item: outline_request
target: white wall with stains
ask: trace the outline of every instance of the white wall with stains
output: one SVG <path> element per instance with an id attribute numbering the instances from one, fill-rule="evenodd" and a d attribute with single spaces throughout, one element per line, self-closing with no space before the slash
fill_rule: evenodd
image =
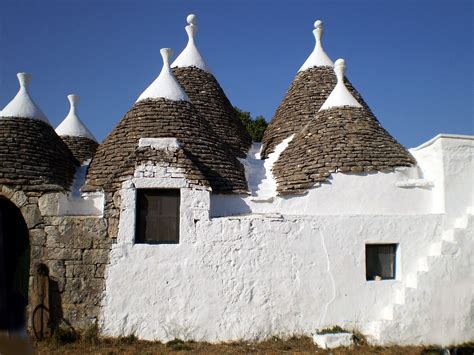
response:
<path id="1" fill-rule="evenodd" d="M 337 325 L 362 331 L 375 343 L 386 344 L 392 341 L 393 333 L 399 332 L 399 343 L 414 344 L 433 343 L 444 345 L 472 340 L 474 319 L 474 265 L 473 252 L 474 219 L 472 215 L 472 201 L 466 191 L 469 186 L 470 166 L 465 157 L 473 152 L 472 139 L 437 138 L 449 140 L 449 149 L 440 148 L 436 142 L 412 152 L 419 161 L 421 172 L 415 178 L 394 174 L 382 177 L 389 187 L 369 183 L 370 176 L 334 177 L 327 194 L 318 192 L 301 197 L 314 205 L 331 206 L 328 213 L 302 213 L 297 206 L 282 213 L 277 208 L 270 213 L 257 213 L 251 210 L 245 215 L 209 217 L 209 212 L 222 215 L 225 204 L 216 210 L 215 199 L 208 191 L 189 188 L 184 178 L 163 177 L 137 172 L 138 177 L 124 183 L 122 191 L 122 209 L 117 243 L 112 246 L 106 280 L 106 289 L 103 304 L 102 330 L 106 335 L 119 336 L 133 333 L 140 338 L 165 341 L 176 338 L 215 342 L 245 339 L 261 339 L 275 335 L 310 334 L 321 328 Z M 180 243 L 161 245 L 134 244 L 136 188 L 174 187 L 181 188 Z M 367 281 L 365 275 L 365 243 L 398 243 L 396 280 Z M 414 204 L 411 211 L 390 209 L 391 200 L 375 202 L 366 212 L 360 202 L 354 214 L 351 209 L 357 204 L 357 194 L 348 192 L 344 197 L 341 191 L 353 188 L 356 180 L 365 185 L 365 190 L 357 192 L 376 199 L 384 199 L 378 188 L 397 191 L 406 205 Z M 455 178 L 467 185 L 457 188 L 449 185 L 450 175 L 442 168 L 453 164 L 459 170 Z M 457 199 L 465 206 L 450 207 L 451 194 L 464 194 Z M 338 202 L 344 213 L 337 213 L 337 207 L 330 199 L 345 199 Z M 463 152 L 460 159 L 448 159 L 449 153 L 459 157 L 459 148 Z M 433 185 L 426 191 L 425 180 L 433 181 Z M 398 181 L 405 181 L 405 187 L 396 186 Z M 457 294 L 453 305 L 453 289 Z M 144 171 L 151 167 L 138 167 Z"/>

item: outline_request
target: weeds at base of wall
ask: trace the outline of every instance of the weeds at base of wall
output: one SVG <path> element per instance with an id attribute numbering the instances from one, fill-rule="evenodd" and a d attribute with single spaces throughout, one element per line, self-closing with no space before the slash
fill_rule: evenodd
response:
<path id="1" fill-rule="evenodd" d="M 442 349 L 435 346 L 392 346 L 386 347 L 370 346 L 365 342 L 365 338 L 356 331 L 352 331 L 353 337 L 360 339 L 347 349 L 343 347 L 329 350 L 318 348 L 313 342 L 311 337 L 296 335 L 283 338 L 277 335 L 272 336 L 263 341 L 250 342 L 246 341 L 212 344 L 202 342 L 186 341 L 176 338 L 166 343 L 162 343 L 158 341 L 148 341 L 140 340 L 133 334 L 116 338 L 101 338 L 96 325 L 81 332 L 73 332 L 68 328 L 60 330 L 53 338 L 35 343 L 34 347 L 39 354 L 61 354 L 65 353 L 81 355 L 91 353 L 118 354 L 125 353 L 160 353 L 164 354 L 185 351 L 207 354 L 235 354 L 260 352 L 265 353 L 280 353 L 284 352 L 301 353 L 316 352 L 322 354 L 343 355 L 349 353 L 356 355 L 369 354 L 400 355 L 436 355 L 445 354 L 448 349 L 450 354 L 465 355 L 474 355 L 474 342 L 452 346 L 447 349 Z"/>
<path id="2" fill-rule="evenodd" d="M 170 348 L 175 351 L 184 351 L 193 350 L 192 346 L 189 345 L 195 343 L 192 341 L 184 342 L 183 340 L 179 339 L 174 339 L 166 343 L 166 345 L 169 349 Z"/>
<path id="3" fill-rule="evenodd" d="M 322 334 L 320 335 L 329 334 L 348 333 L 352 333 L 350 331 L 346 330 L 341 327 L 336 325 L 330 328 L 325 328 L 317 331 L 317 334 Z"/>

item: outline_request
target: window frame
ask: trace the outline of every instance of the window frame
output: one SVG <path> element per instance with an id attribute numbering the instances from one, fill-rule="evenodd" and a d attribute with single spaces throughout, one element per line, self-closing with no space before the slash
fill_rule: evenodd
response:
<path id="1" fill-rule="evenodd" d="M 385 243 L 365 243 L 365 279 L 367 282 L 380 281 L 394 281 L 398 279 L 399 275 L 399 253 L 400 247 L 399 243 L 393 242 L 389 242 Z M 369 279 L 369 272 L 368 274 L 369 269 L 368 256 L 369 256 L 368 249 L 376 247 L 393 247 L 393 260 L 392 258 L 393 266 L 393 270 L 392 277 L 384 277 L 379 280 L 375 279 L 375 277 Z"/>
<path id="2" fill-rule="evenodd" d="M 181 204 L 182 194 L 180 188 L 150 188 L 137 188 L 135 196 L 135 217 L 134 240 L 134 244 L 141 245 L 175 245 L 180 243 L 181 239 Z M 144 231 L 142 237 L 144 238 L 140 240 L 139 236 L 141 229 L 140 220 L 142 216 L 140 212 L 140 206 L 141 200 L 146 192 L 159 192 L 162 191 L 173 191 L 177 192 L 178 204 L 177 204 L 176 227 L 177 233 L 176 240 L 168 240 L 164 241 L 154 240 L 147 240 Z M 156 215 L 155 218 L 159 218 Z"/>

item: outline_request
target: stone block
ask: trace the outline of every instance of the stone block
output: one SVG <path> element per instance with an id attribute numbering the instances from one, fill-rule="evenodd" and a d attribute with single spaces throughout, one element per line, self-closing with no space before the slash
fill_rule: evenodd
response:
<path id="1" fill-rule="evenodd" d="M 50 194 L 45 194 L 39 198 L 38 203 L 39 208 L 42 215 L 45 216 L 54 216 L 58 214 L 58 199 L 59 197 L 57 193 L 48 193 Z"/>
<path id="2" fill-rule="evenodd" d="M 72 271 L 73 277 L 78 277 L 87 278 L 92 276 L 95 272 L 95 266 L 93 265 L 74 265 L 68 268 L 72 267 L 73 273 Z"/>
<path id="3" fill-rule="evenodd" d="M 46 241 L 46 235 L 43 229 L 33 229 L 29 231 L 30 237 L 30 241 L 31 245 L 38 246 L 42 246 Z"/>
<path id="4" fill-rule="evenodd" d="M 343 332 L 341 333 L 319 334 L 313 334 L 313 340 L 316 345 L 321 348 L 326 349 L 332 349 L 340 347 L 350 347 L 353 343 L 353 337 L 351 333 Z"/>
<path id="5" fill-rule="evenodd" d="M 108 262 L 109 250 L 110 249 L 91 249 L 89 250 L 85 250 L 83 256 L 83 262 L 86 264 L 104 264 Z"/>
<path id="6" fill-rule="evenodd" d="M 66 268 L 63 260 L 50 260 L 46 263 L 49 269 L 49 273 L 51 277 L 58 278 L 64 278 L 66 275 Z"/>
<path id="7" fill-rule="evenodd" d="M 12 199 L 12 197 L 15 192 L 15 190 L 14 190 L 9 187 L 5 185 L 2 185 L 1 190 L 2 195 L 6 197 L 8 199 Z M 25 198 L 26 200 L 26 195 Z"/>
<path id="8" fill-rule="evenodd" d="M 48 259 L 53 260 L 80 260 L 82 256 L 82 252 L 81 249 L 63 248 L 46 248 L 47 252 Z"/>
<path id="9" fill-rule="evenodd" d="M 38 208 L 36 205 L 26 205 L 21 208 L 21 210 L 24 220 L 30 230 L 42 222 L 42 217 Z"/>
<path id="10" fill-rule="evenodd" d="M 11 197 L 11 199 L 17 206 L 21 207 L 27 204 L 28 200 L 27 196 L 21 191 L 16 191 Z"/>
<path id="11" fill-rule="evenodd" d="M 38 246 L 32 245 L 30 251 L 30 257 L 32 261 L 39 261 L 43 259 L 43 253 L 44 249 L 42 246 Z"/>

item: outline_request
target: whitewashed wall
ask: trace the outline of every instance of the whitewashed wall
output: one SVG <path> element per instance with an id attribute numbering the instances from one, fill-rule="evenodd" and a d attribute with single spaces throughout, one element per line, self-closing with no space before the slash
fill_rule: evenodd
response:
<path id="1" fill-rule="evenodd" d="M 401 342 L 418 344 L 426 342 L 444 344 L 465 341 L 474 335 L 473 271 L 474 267 L 472 236 L 474 229 L 471 217 L 469 227 L 463 225 L 456 229 L 460 242 L 456 244 L 457 252 L 445 255 L 440 252 L 428 260 L 435 266 L 439 259 L 441 267 L 425 267 L 427 256 L 449 233 L 442 213 L 444 204 L 435 199 L 440 194 L 445 202 L 447 197 L 434 188 L 424 189 L 430 171 L 432 181 L 441 181 L 431 168 L 415 176 L 401 176 L 402 172 L 384 175 L 379 179 L 376 175 L 335 177 L 332 184 L 321 188 L 329 190 L 318 195 L 317 206 L 329 205 L 329 211 L 340 209 L 343 213 L 331 215 L 324 209 L 307 209 L 307 215 L 297 214 L 303 206 L 287 207 L 284 214 L 270 213 L 209 218 L 209 207 L 217 201 L 208 191 L 189 188 L 184 178 L 175 178 L 137 171 L 136 178 L 123 184 L 120 228 L 117 243 L 113 245 L 106 277 L 106 292 L 103 306 L 102 329 L 105 334 L 115 336 L 134 334 L 143 339 L 166 341 L 175 338 L 203 340 L 214 342 L 243 339 L 260 339 L 274 335 L 311 334 L 319 328 L 336 325 L 366 331 L 373 342 L 384 343 L 390 341 L 390 326 L 399 331 Z M 134 244 L 136 187 L 181 187 L 180 243 L 176 245 L 156 245 Z M 365 243 L 399 243 L 396 280 L 365 281 Z M 456 307 L 446 307 L 442 313 L 438 308 L 451 302 L 453 288 L 457 294 Z M 397 317 L 387 314 L 387 306 L 403 309 Z M 417 306 L 426 313 L 420 325 L 416 313 Z M 434 328 L 451 330 L 430 338 Z M 358 181 L 364 190 L 347 191 Z M 387 196 L 402 204 L 390 210 L 391 203 Z M 362 207 L 374 200 L 371 209 L 367 213 Z M 385 195 L 384 189 L 396 191 L 398 195 Z M 342 199 L 352 207 L 346 208 L 344 204 L 332 199 Z M 438 285 L 450 288 L 438 293 Z M 396 185 L 401 180 L 407 182 L 403 188 Z M 153 170 L 152 165 L 138 169 Z M 355 201 L 362 194 L 363 203 Z M 369 181 L 373 177 L 379 181 Z"/>

